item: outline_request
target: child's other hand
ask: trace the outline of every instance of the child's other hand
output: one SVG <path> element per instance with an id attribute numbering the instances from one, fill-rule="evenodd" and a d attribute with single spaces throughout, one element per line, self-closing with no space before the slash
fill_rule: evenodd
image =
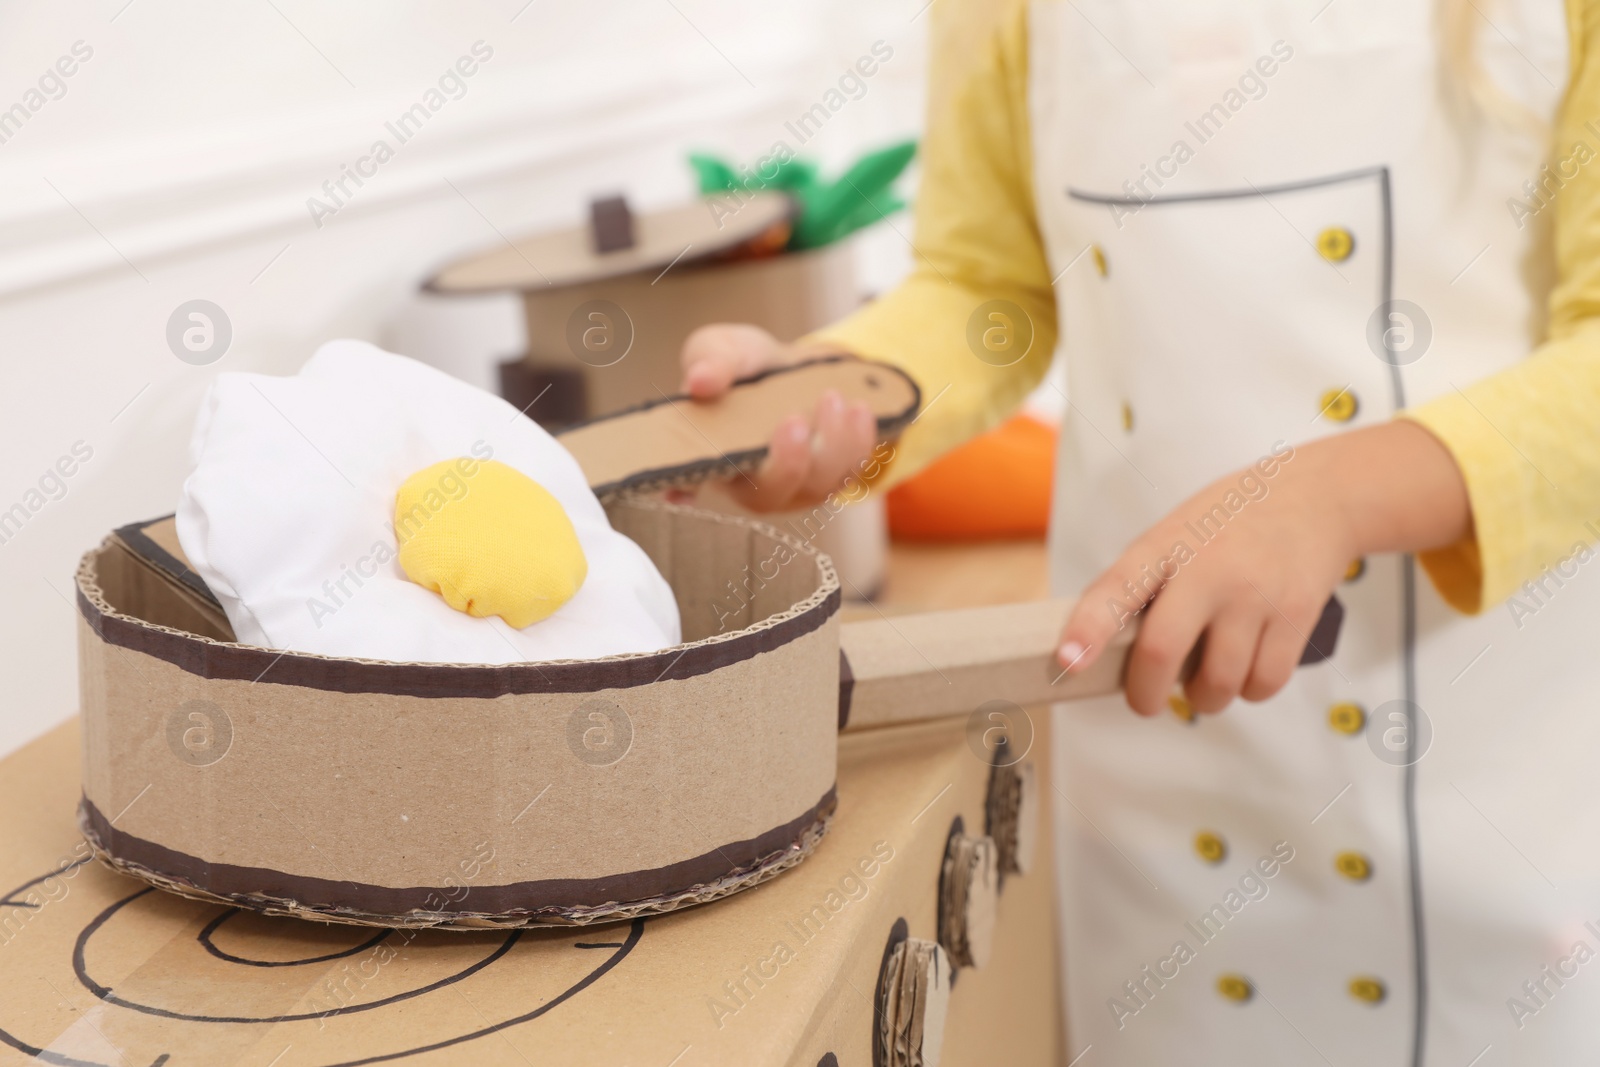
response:
<path id="1" fill-rule="evenodd" d="M 840 487 L 870 454 L 876 442 L 876 420 L 865 403 L 847 403 L 836 390 L 825 392 L 813 411 L 796 411 L 779 424 L 769 445 L 769 452 L 760 469 L 749 476 L 730 479 L 727 486 L 745 506 L 758 511 L 775 511 L 812 505 Z M 808 353 L 793 345 L 782 344 L 760 327 L 741 324 L 712 324 L 697 329 L 685 342 L 682 354 L 683 390 L 698 399 L 713 399 L 727 392 L 735 380 L 824 353 Z"/>
<path id="2" fill-rule="evenodd" d="M 1455 543 L 1471 534 L 1470 506 L 1459 471 L 1445 446 L 1419 425 L 1399 420 L 1290 448 L 1281 444 L 1260 462 L 1213 482 L 1144 533 L 1085 590 L 1064 630 L 1058 655 L 1062 665 L 1080 670 L 1094 661 L 1131 612 L 1148 604 L 1127 668 L 1126 697 L 1133 710 L 1148 717 L 1165 707 L 1191 648 L 1205 634 L 1203 662 L 1183 690 L 1195 711 L 1219 712 L 1237 697 L 1260 702 L 1278 692 L 1292 676 L 1328 596 L 1354 560 L 1373 552 L 1421 550 Z"/>

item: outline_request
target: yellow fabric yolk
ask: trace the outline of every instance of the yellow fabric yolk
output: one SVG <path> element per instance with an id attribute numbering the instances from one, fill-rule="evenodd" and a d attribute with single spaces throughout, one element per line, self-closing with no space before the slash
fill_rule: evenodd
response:
<path id="1" fill-rule="evenodd" d="M 587 563 L 575 529 L 561 505 L 551 493 L 524 474 L 500 462 L 461 458 L 437 463 L 412 474 L 400 487 L 395 498 L 395 532 L 399 545 L 398 562 L 409 579 L 438 594 L 453 608 L 476 617 L 500 616 L 512 627 L 521 629 L 552 614 L 578 591 L 587 576 Z"/>

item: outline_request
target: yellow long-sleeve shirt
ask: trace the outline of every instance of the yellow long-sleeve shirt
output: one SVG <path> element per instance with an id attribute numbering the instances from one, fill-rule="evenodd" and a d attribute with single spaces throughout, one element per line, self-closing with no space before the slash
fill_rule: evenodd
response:
<path id="1" fill-rule="evenodd" d="M 1043 379 L 1057 338 L 1056 306 L 1042 239 L 1036 222 L 1029 122 L 1026 7 L 1020 5 L 996 28 L 945 104 L 934 108 L 922 151 L 923 177 L 916 204 L 915 269 L 898 288 L 810 340 L 901 365 L 916 378 L 924 393 L 925 413 L 903 436 L 891 479 L 903 479 L 948 449 L 1000 422 Z M 1473 538 L 1419 557 L 1440 593 L 1457 609 L 1471 613 L 1503 600 L 1527 580 L 1596 536 L 1584 524 L 1600 524 L 1600 166 L 1580 167 L 1555 197 L 1557 285 L 1550 298 L 1547 340 L 1515 367 L 1401 414 L 1429 428 L 1451 452 L 1464 475 L 1474 519 Z M 1600 1 L 1566 0 L 1571 57 L 1568 88 L 1552 141 L 1561 157 L 1577 142 L 1591 143 L 1584 124 L 1600 119 Z M 993 299 L 1010 300 L 1030 315 L 1036 333 L 1028 356 L 1010 367 L 993 367 L 974 358 L 966 343 L 967 321 L 978 305 Z"/>

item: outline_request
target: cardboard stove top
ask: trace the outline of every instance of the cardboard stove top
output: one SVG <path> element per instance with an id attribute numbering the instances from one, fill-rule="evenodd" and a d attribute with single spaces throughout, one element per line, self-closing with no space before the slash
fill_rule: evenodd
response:
<path id="1" fill-rule="evenodd" d="M 935 937 L 938 872 L 953 818 L 982 826 L 984 766 L 968 751 L 961 722 L 932 723 L 853 735 L 840 746 L 840 817 L 811 859 L 784 877 L 712 906 L 597 928 L 469 933 L 370 929 L 274 918 L 166 894 L 90 861 L 71 817 L 78 787 L 78 726 L 64 725 L 0 763 L 0 1065 L 41 1062 L 98 1067 L 130 1064 L 343 1067 L 381 1062 L 424 1065 L 609 1064 L 871 1065 L 872 995 L 886 939 L 901 918 L 913 937 Z M 1049 858 L 1042 856 L 1034 873 L 1007 881 L 992 958 L 982 971 L 963 971 L 953 993 L 945 1040 L 945 1063 L 1003 1062 L 1028 1067 L 1059 1063 L 1054 952 Z M 471 893 L 472 867 L 493 865 L 492 852 L 464 859 L 462 890 Z M 314 845 L 318 826 L 296 827 Z"/>

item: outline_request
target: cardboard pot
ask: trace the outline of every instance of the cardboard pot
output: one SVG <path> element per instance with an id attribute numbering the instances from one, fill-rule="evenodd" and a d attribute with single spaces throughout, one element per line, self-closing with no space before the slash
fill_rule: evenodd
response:
<path id="1" fill-rule="evenodd" d="M 681 378 L 680 351 L 692 330 L 713 322 L 751 323 L 788 342 L 845 316 L 859 304 L 852 247 L 844 242 L 805 252 L 777 252 L 788 236 L 794 203 L 783 193 L 761 192 L 736 200 L 724 197 L 697 200 L 669 209 L 633 214 L 621 198 L 595 202 L 587 225 L 525 236 L 444 265 L 426 283 L 427 290 L 448 296 L 516 290 L 523 302 L 527 349 L 520 362 L 502 367 L 502 392 L 519 407 L 539 396 L 529 413 L 549 426 L 612 413 L 677 392 Z"/>

